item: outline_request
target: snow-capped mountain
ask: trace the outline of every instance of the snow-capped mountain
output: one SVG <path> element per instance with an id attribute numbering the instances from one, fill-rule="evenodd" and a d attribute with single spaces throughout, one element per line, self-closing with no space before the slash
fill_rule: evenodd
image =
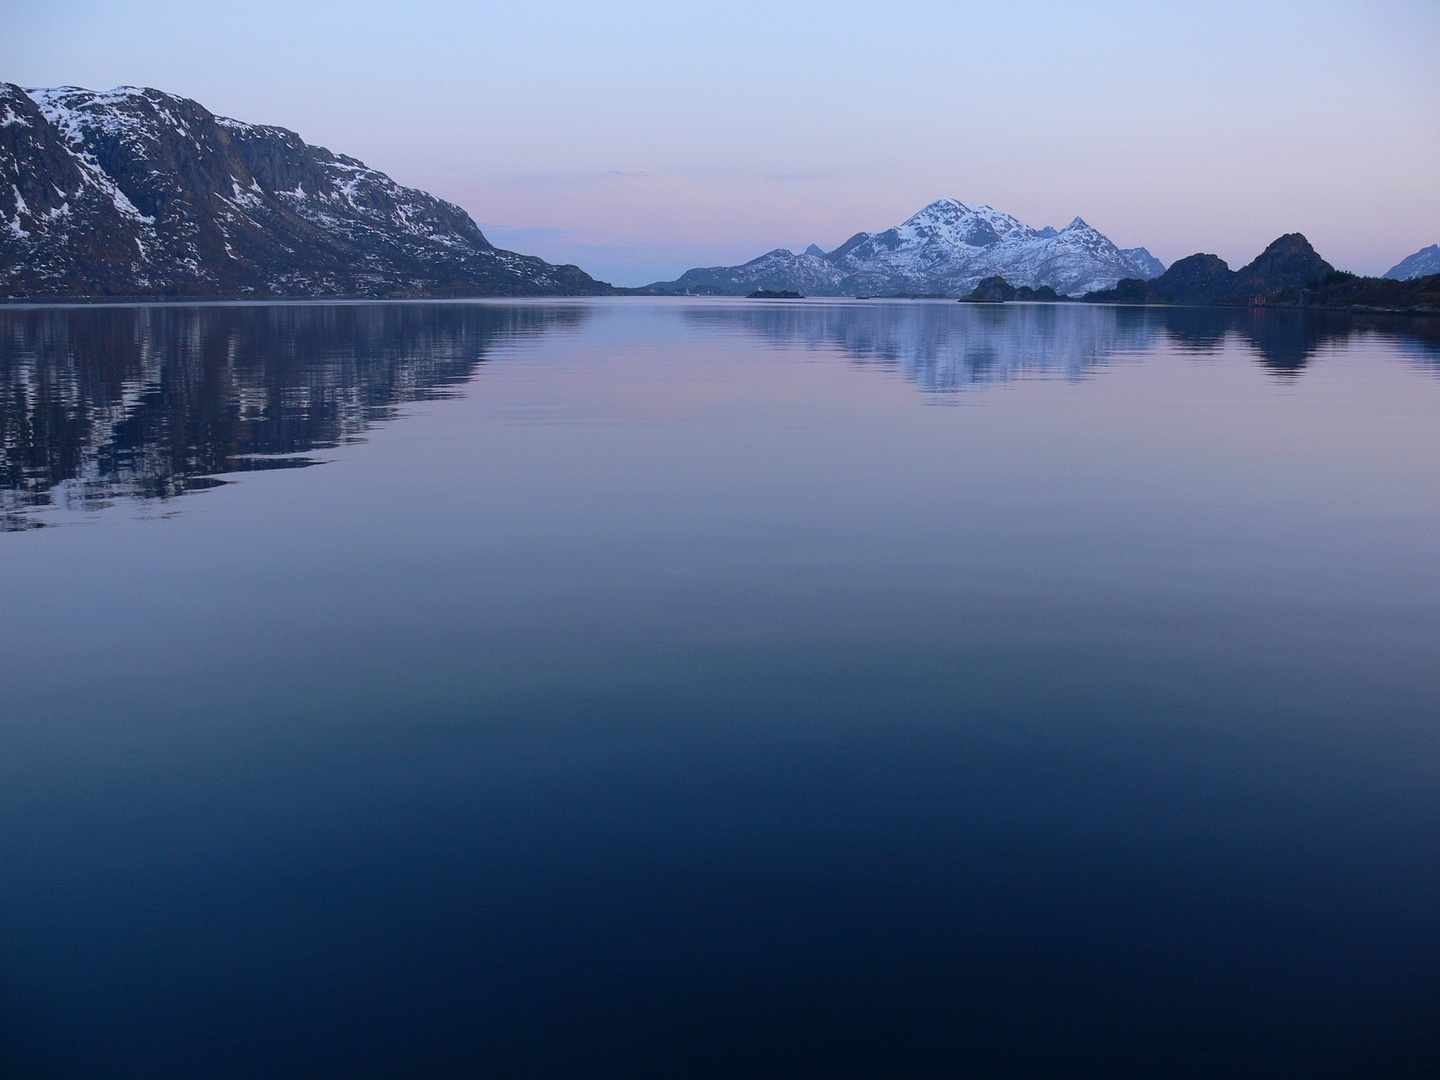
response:
<path id="1" fill-rule="evenodd" d="M 1432 245 L 1409 256 L 1393 267 L 1383 277 L 1399 280 L 1410 280 L 1440 274 L 1440 245 Z"/>
<path id="2" fill-rule="evenodd" d="M 981 280 L 998 274 L 1013 286 L 1050 287 L 1063 294 L 1075 295 L 1112 286 L 1122 278 L 1146 279 L 1159 275 L 1165 267 L 1141 247 L 1123 253 L 1110 240 L 1078 217 L 1062 230 L 1033 228 L 988 206 L 943 199 L 929 205 L 899 226 L 877 233 L 859 233 L 835 250 L 825 254 L 813 246 L 800 256 L 780 248 L 741 266 L 692 269 L 674 282 L 657 283 L 650 288 L 665 291 L 737 293 L 761 289 L 791 289 L 813 295 L 845 295 L 857 293 L 917 293 L 968 294 Z"/>
<path id="3" fill-rule="evenodd" d="M 310 145 L 288 130 L 217 117 L 193 101 L 151 89 L 125 87 L 101 93 L 71 87 L 27 90 L 0 82 L 0 296 L 151 295 L 240 296 L 574 294 L 610 291 L 573 266 L 560 267 L 493 247 L 461 207 L 403 186 L 358 160 Z"/>

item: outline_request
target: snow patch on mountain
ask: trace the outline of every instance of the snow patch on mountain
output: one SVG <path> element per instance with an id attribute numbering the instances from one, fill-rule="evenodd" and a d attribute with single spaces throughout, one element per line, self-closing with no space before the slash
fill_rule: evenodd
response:
<path id="1" fill-rule="evenodd" d="M 1431 245 L 1407 257 L 1387 272 L 1383 277 L 1398 280 L 1410 280 L 1440 273 L 1440 245 Z"/>

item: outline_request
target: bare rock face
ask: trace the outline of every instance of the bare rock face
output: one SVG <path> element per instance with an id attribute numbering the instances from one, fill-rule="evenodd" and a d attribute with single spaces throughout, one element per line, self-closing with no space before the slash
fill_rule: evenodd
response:
<path id="1" fill-rule="evenodd" d="M 1151 282 L 1152 287 L 1165 296 L 1189 303 L 1207 303 L 1217 301 L 1235 289 L 1235 274 L 1224 260 L 1213 254 L 1199 253 L 1176 261 L 1163 275 Z"/>
<path id="2" fill-rule="evenodd" d="M 1237 272 L 1236 281 L 1241 289 L 1253 295 L 1272 296 L 1313 286 L 1335 272 L 1335 268 L 1321 257 L 1301 233 L 1284 234 L 1273 242 L 1252 262 Z"/>
<path id="3" fill-rule="evenodd" d="M 0 297 L 246 297 L 568 295 L 610 292 L 574 266 L 557 266 L 493 247 L 462 208 L 396 182 L 355 159 L 307 144 L 294 132 L 217 117 L 196 102 L 151 89 L 123 88 L 103 93 L 68 87 L 27 90 L 0 82 Z"/>

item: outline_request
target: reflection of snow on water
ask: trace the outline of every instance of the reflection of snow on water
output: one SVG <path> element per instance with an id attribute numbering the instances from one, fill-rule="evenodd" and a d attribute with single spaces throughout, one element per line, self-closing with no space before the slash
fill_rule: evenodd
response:
<path id="1" fill-rule="evenodd" d="M 862 362 L 895 367 L 925 390 L 950 391 L 1022 378 L 1080 379 L 1115 357 L 1143 353 L 1163 344 L 1187 356 L 1203 357 L 1233 345 L 1248 351 L 1260 364 L 1284 377 L 1299 375 L 1316 356 L 1362 335 L 1383 339 L 1407 361 L 1440 373 L 1440 327 L 1434 319 L 1258 308 L 1133 307 L 1073 304 L 981 304 L 867 301 L 854 303 L 713 304 L 686 310 L 686 317 L 699 323 L 740 327 L 785 347 L 837 349 Z"/>
<path id="2" fill-rule="evenodd" d="M 988 306 L 938 302 L 902 303 L 869 302 L 862 304 L 803 304 L 769 307 L 704 307 L 685 312 L 688 318 L 739 325 L 781 344 L 820 349 L 838 348 L 860 361 L 895 367 L 926 390 L 948 391 L 1024 377 L 1057 377 L 1077 379 L 1114 356 L 1145 351 L 1153 346 L 1164 324 L 1157 311 L 1071 305 L 1022 305 Z"/>

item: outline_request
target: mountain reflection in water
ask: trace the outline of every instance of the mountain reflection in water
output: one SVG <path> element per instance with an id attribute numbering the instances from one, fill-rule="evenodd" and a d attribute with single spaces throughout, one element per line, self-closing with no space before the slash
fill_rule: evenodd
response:
<path id="1" fill-rule="evenodd" d="M 580 324 L 607 308 L 591 303 L 371 303 L 359 304 L 0 308 L 0 532 L 35 527 L 47 508 L 93 511 L 123 499 L 161 500 L 222 484 L 226 473 L 311 466 L 313 453 L 357 440 L 368 427 L 394 417 L 399 405 L 453 395 L 496 345 Z M 1440 324 L 1428 319 L 1370 318 L 1293 311 L 893 302 L 777 304 L 714 301 L 655 305 L 701 336 L 738 329 L 784 347 L 832 348 L 865 363 L 897 369 L 925 391 L 948 392 L 1022 378 L 1084 379 L 1118 357 L 1146 353 L 1163 344 L 1203 359 L 1238 341 L 1280 376 L 1297 376 L 1320 350 L 1368 333 L 1390 338 L 1418 362 L 1433 368 L 1440 362 Z"/>
<path id="2" fill-rule="evenodd" d="M 497 343 L 580 323 L 588 309 L 570 305 L 337 304 L 333 305 L 23 308 L 0 311 L 0 530 L 38 525 L 30 511 L 52 506 L 97 510 L 121 498 L 162 499 L 224 483 L 216 476 L 239 471 L 299 467 L 317 463 L 308 454 L 358 440 L 366 429 L 395 415 L 399 405 L 453 395 Z"/>
<path id="3" fill-rule="evenodd" d="M 1423 325 L 1273 311 L 620 297 L 573 301 L 42 308 L 0 305 L 0 408 L 11 525 L 85 522 L 0 535 L 0 1077 L 4 1080 L 358 1080 L 981 1077 L 1211 1080 L 1440 1077 L 1440 460 L 1440 364 Z M 204 497 L 169 498 L 240 471 L 319 459 L 328 466 L 246 477 Z"/>
<path id="4" fill-rule="evenodd" d="M 1048 377 L 1082 379 L 1118 356 L 1143 353 L 1165 343 L 1198 357 L 1215 354 L 1234 341 L 1250 348 L 1265 367 L 1284 375 L 1299 374 L 1320 350 L 1369 333 L 1391 339 L 1422 363 L 1440 363 L 1440 320 L 1403 317 L 1358 316 L 1279 309 L 1168 308 L 1037 304 L 973 305 L 940 302 L 896 303 L 875 301 L 862 304 L 797 304 L 694 308 L 684 314 L 698 326 L 739 326 L 777 343 L 811 348 L 836 347 L 862 361 L 897 368 L 926 391 L 952 391 L 1021 378 Z"/>
<path id="5" fill-rule="evenodd" d="M 861 360 L 899 369 L 926 390 L 946 390 L 1048 374 L 1077 379 L 1115 355 L 1148 350 L 1161 331 L 1158 314 L 1144 309 L 1093 308 L 1076 305 L 965 305 L 953 303 L 873 302 L 853 305 L 819 304 L 695 308 L 684 313 L 698 326 L 740 326 L 776 342 L 811 347 L 837 347 Z"/>

